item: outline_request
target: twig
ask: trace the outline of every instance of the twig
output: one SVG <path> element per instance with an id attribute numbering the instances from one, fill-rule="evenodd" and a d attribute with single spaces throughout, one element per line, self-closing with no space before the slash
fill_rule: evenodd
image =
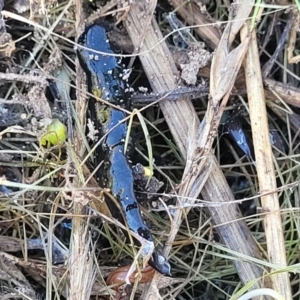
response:
<path id="1" fill-rule="evenodd" d="M 270 141 L 267 115 L 260 63 L 258 48 L 256 37 L 256 29 L 251 32 L 251 40 L 244 66 L 245 70 L 247 87 L 252 134 L 256 161 L 257 165 L 257 171 L 259 186 L 261 192 L 275 191 L 277 187 L 276 184 L 276 178 L 274 170 L 273 157 Z M 282 222 L 281 218 L 278 194 L 274 192 L 265 196 L 261 196 L 261 203 L 264 210 L 269 213 L 264 216 L 264 223 L 269 259 L 271 262 L 284 268 L 287 264 Z M 288 272 L 283 272 L 272 275 L 273 283 L 273 288 L 287 300 L 292 299 L 289 277 Z M 247 26 L 242 31 L 242 40 L 249 34 L 251 24 L 247 23 Z"/>
<path id="2" fill-rule="evenodd" d="M 0 71 L 0 80 L 3 81 L 20 81 L 26 83 L 39 83 L 46 86 L 48 85 L 48 82 L 45 77 L 40 75 L 36 76 L 27 74 L 23 75 L 24 74 L 5 73 L 1 73 Z"/>

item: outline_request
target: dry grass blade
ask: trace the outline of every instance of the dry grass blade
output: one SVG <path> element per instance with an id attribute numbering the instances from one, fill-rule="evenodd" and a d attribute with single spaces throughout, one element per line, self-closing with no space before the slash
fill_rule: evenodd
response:
<path id="1" fill-rule="evenodd" d="M 134 109 L 131 114 L 130 117 L 128 124 L 128 128 L 125 140 L 124 147 L 124 152 L 126 153 L 130 138 L 131 128 L 134 116 L 137 115 L 138 118 L 140 122 L 143 131 L 144 137 L 145 135 L 146 144 L 148 152 L 149 169 L 150 173 L 149 180 L 153 175 L 153 155 L 151 142 L 150 137 L 145 120 L 144 119 L 139 110 L 135 109 Z"/>
<path id="2" fill-rule="evenodd" d="M 278 195 L 276 191 L 277 188 L 273 162 L 273 156 L 270 142 L 268 121 L 263 86 L 257 42 L 256 37 L 256 30 L 253 30 L 247 56 L 244 64 L 246 77 L 251 124 L 254 148 L 257 166 L 257 171 L 260 191 L 270 193 L 261 197 L 261 203 L 263 208 L 267 213 L 264 218 L 264 224 L 266 236 L 269 259 L 271 262 L 283 268 L 287 265 L 283 231 Z M 280 273 L 272 276 L 274 289 L 284 296 L 285 299 L 292 299 L 290 285 L 289 277 L 288 273 Z M 247 22 L 247 27 L 243 29 L 243 33 L 242 38 L 249 34 L 251 25 Z"/>

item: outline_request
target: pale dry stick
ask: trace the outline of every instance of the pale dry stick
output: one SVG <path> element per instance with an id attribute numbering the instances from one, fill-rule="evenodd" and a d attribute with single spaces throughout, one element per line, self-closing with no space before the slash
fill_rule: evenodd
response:
<path id="1" fill-rule="evenodd" d="M 151 19 L 152 25 L 146 32 L 143 23 L 145 19 L 141 15 L 141 11 L 145 11 L 142 3 L 139 1 L 132 5 L 126 24 L 129 33 L 135 47 L 139 48 L 141 61 L 154 91 L 160 93 L 172 90 L 176 87 L 176 81 L 178 77 L 178 72 L 172 59 L 170 52 L 165 43 L 158 43 L 162 38 L 160 30 L 155 20 Z M 220 234 L 226 242 L 227 247 L 250 256 L 261 258 L 259 251 L 247 226 L 243 221 L 234 221 L 242 217 L 236 205 L 230 204 L 230 210 L 218 207 L 215 211 L 210 211 L 212 217 L 218 225 L 228 222 L 231 225 L 223 226 L 221 231 L 218 229 Z M 199 120 L 191 102 L 184 96 L 176 102 L 164 101 L 159 104 L 163 112 L 172 134 L 183 157 L 186 159 L 188 150 L 189 129 L 191 122 L 194 122 L 195 128 L 199 128 Z M 205 185 L 206 189 L 206 200 L 211 201 L 229 201 L 234 199 L 222 172 L 214 159 L 211 159 L 211 167 L 213 176 L 209 176 Z M 258 267 L 252 264 L 247 263 L 242 260 L 237 260 L 235 264 L 242 281 L 247 282 L 262 277 L 262 270 Z M 182 214 L 182 210 L 176 210 L 169 239 L 165 249 L 165 253 L 169 253 L 172 243 L 179 228 Z M 159 294 L 157 288 L 158 284 L 161 280 L 161 274 L 156 274 L 144 299 L 157 299 Z M 202 183 L 196 180 L 186 197 L 190 196 L 194 198 L 199 195 L 199 187 Z M 252 288 L 259 288 L 264 284 L 258 280 L 258 282 L 254 283 Z M 142 46 L 139 44 L 141 35 L 144 37 Z M 149 52 L 148 49 L 153 49 L 154 44 L 154 51 Z M 270 286 L 267 281 L 265 286 Z"/>
<path id="2" fill-rule="evenodd" d="M 300 89 L 296 87 L 285 84 L 281 82 L 276 81 L 272 79 L 266 78 L 264 81 L 268 88 L 265 92 L 266 99 L 267 98 L 271 98 L 271 100 L 273 95 L 272 91 L 273 91 L 288 104 L 290 104 L 297 107 L 300 107 Z"/>
<path id="3" fill-rule="evenodd" d="M 273 156 L 270 141 L 266 107 L 258 48 L 256 37 L 256 29 L 251 32 L 251 40 L 246 58 L 244 64 L 249 105 L 250 116 L 254 149 L 257 166 L 257 170 L 260 192 L 272 192 L 269 194 L 261 197 L 261 203 L 264 211 L 268 212 L 264 218 L 264 224 L 269 258 L 270 262 L 284 268 L 287 266 L 286 255 L 286 250 L 284 244 L 284 238 L 278 195 L 275 191 L 277 189 L 273 161 Z M 272 274 L 273 288 L 287 300 L 292 299 L 291 288 L 289 279 L 289 275 L 287 272 Z M 250 23 L 247 22 L 241 33 L 242 41 L 250 33 Z"/>
<path id="4" fill-rule="evenodd" d="M 69 262 L 70 281 L 69 288 L 69 295 L 68 299 L 79 300 L 89 299 L 92 291 L 92 287 L 96 277 L 95 267 L 90 248 L 91 240 L 88 229 L 88 225 L 80 215 L 84 215 L 84 209 L 86 198 L 84 194 L 73 191 L 72 195 L 74 202 L 72 207 L 74 216 L 73 221 L 71 247 Z M 68 168 L 71 162 L 76 162 L 77 167 L 81 165 L 77 158 L 78 153 L 80 157 L 85 151 L 85 147 L 80 135 L 80 131 L 77 128 L 74 145 L 74 152 L 70 142 L 68 146 L 68 166 L 66 169 L 66 179 L 68 176 Z M 76 112 L 78 116 L 79 122 L 83 126 L 85 126 L 86 105 L 87 99 L 82 95 L 86 95 L 77 91 Z M 74 0 L 76 15 L 76 31 L 79 36 L 84 29 L 84 19 L 82 7 L 82 1 L 78 0 Z M 81 68 L 77 58 L 76 63 L 76 85 L 81 90 L 86 91 L 85 77 L 82 68 Z M 86 183 L 81 181 L 79 176 L 74 178 L 73 182 L 67 181 L 70 187 L 83 187 Z"/>
<path id="5" fill-rule="evenodd" d="M 297 33 L 299 29 L 300 20 L 300 16 L 298 11 L 295 8 L 295 13 L 296 15 L 294 19 L 292 28 L 289 35 L 288 47 L 287 52 L 288 50 L 288 61 L 290 64 L 294 63 L 298 63 L 300 59 L 300 55 L 294 56 L 293 55 L 293 51 L 294 51 L 297 38 Z"/>
<path id="6" fill-rule="evenodd" d="M 77 126 L 82 127 L 77 129 L 76 130 L 74 141 L 75 150 L 77 154 L 82 159 L 86 151 L 86 147 L 83 141 L 82 134 L 85 130 L 86 126 L 86 115 L 88 100 L 90 96 L 87 90 L 86 75 L 83 70 L 81 66 L 78 57 L 75 62 L 76 72 L 76 95 L 77 97 L 75 109 L 76 111 L 76 115 L 78 119 Z M 82 8 L 82 1 L 78 0 L 74 0 L 76 9 L 76 21 L 75 25 L 76 29 L 76 41 L 83 32 L 84 32 L 85 28 L 85 20 Z"/>
<path id="7" fill-rule="evenodd" d="M 82 203 L 74 203 L 74 215 L 72 225 L 72 245 L 70 253 L 69 262 L 70 281 L 69 290 L 69 300 L 82 300 L 89 299 L 91 294 L 92 289 L 95 279 L 96 271 L 90 248 L 91 246 L 91 237 L 89 233 L 89 226 L 85 221 L 84 223 L 84 218 L 80 217 L 75 213 L 82 213 L 83 207 Z M 75 193 L 72 194 L 76 197 Z"/>
<path id="8" fill-rule="evenodd" d="M 0 72 L 0 80 L 3 81 L 20 81 L 28 84 L 31 83 L 39 83 L 43 85 L 48 85 L 48 83 L 46 79 L 46 77 L 38 75 L 38 76 L 31 75 L 27 74 L 26 75 L 20 74 L 8 73 L 4 73 Z"/>
<path id="9" fill-rule="evenodd" d="M 96 274 L 96 270 L 92 256 L 93 256 L 90 249 L 91 243 L 91 238 L 89 232 L 89 226 L 88 222 L 85 222 L 85 218 L 79 216 L 84 214 L 84 207 L 89 200 L 86 196 L 86 194 L 81 191 L 72 191 L 73 208 L 72 206 L 73 212 L 72 232 L 70 256 L 68 261 L 69 273 L 69 300 L 82 300 L 89 299 L 90 297 Z M 77 158 L 73 156 L 74 152 L 69 149 L 68 154 L 68 164 L 65 173 L 67 179 L 69 175 L 68 170 L 70 167 L 70 162 L 74 162 Z M 84 185 L 84 183 L 74 177 L 73 182 L 67 180 L 67 186 L 71 188 L 74 187 L 80 187 Z M 71 147 L 70 143 L 67 147 Z"/>

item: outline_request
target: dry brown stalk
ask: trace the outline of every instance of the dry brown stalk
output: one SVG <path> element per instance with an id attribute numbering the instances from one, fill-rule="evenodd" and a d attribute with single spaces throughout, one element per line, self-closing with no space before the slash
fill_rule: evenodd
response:
<path id="1" fill-rule="evenodd" d="M 273 99 L 274 99 L 274 94 L 279 96 L 282 99 L 288 104 L 298 107 L 300 107 L 300 89 L 292 86 L 287 85 L 283 83 L 267 78 L 265 80 L 264 78 L 264 83 L 268 86 L 268 90 L 266 90 L 265 94 L 266 98 Z"/>
<path id="2" fill-rule="evenodd" d="M 73 202 L 73 215 L 74 213 L 72 228 L 71 248 L 69 262 L 69 288 L 68 299 L 77 300 L 82 300 L 90 298 L 94 281 L 95 281 L 95 269 L 94 262 L 90 248 L 91 244 L 91 237 L 89 236 L 88 223 L 80 216 L 84 214 L 84 207 L 87 200 L 84 195 L 79 192 L 72 192 Z M 77 93 L 76 110 L 79 121 L 79 126 L 85 127 L 86 106 L 87 100 L 82 91 L 86 90 L 85 77 L 77 59 L 76 64 L 77 80 L 76 84 L 79 89 Z M 79 164 L 76 154 L 82 157 L 85 150 L 85 148 L 82 142 L 81 134 L 82 130 L 77 129 L 75 140 L 75 149 L 74 153 L 69 145 L 68 158 L 68 166 L 66 169 L 66 177 L 68 186 L 82 187 L 85 184 L 79 178 L 81 177 L 74 178 L 74 181 L 68 180 L 68 169 L 70 166 L 70 162 Z M 76 14 L 76 31 L 79 36 L 84 30 L 84 20 L 82 8 L 82 2 L 79 0 L 75 0 Z M 76 170 L 80 173 L 79 169 Z"/>
<path id="3" fill-rule="evenodd" d="M 262 208 L 266 213 L 264 217 L 264 224 L 268 253 L 270 262 L 283 268 L 287 266 L 286 253 L 280 209 L 278 198 L 275 171 L 274 173 L 273 157 L 269 135 L 269 129 L 263 85 L 258 48 L 256 37 L 256 30 L 252 30 L 249 48 L 244 64 L 250 114 L 252 133 L 260 192 L 269 194 L 261 195 L 261 200 Z M 272 274 L 273 288 L 287 300 L 292 299 L 289 277 L 287 272 Z M 242 31 L 242 39 L 244 40 L 250 31 L 250 22 Z"/>

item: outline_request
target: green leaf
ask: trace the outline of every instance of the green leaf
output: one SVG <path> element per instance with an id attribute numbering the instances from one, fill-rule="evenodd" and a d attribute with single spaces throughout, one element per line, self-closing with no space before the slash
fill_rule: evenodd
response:
<path id="1" fill-rule="evenodd" d="M 44 146 L 45 146 L 49 143 L 53 145 L 57 145 L 62 143 L 66 140 L 67 136 L 67 129 L 65 125 L 57 119 L 53 119 L 51 124 L 47 127 L 46 133 L 40 138 L 40 143 Z"/>

